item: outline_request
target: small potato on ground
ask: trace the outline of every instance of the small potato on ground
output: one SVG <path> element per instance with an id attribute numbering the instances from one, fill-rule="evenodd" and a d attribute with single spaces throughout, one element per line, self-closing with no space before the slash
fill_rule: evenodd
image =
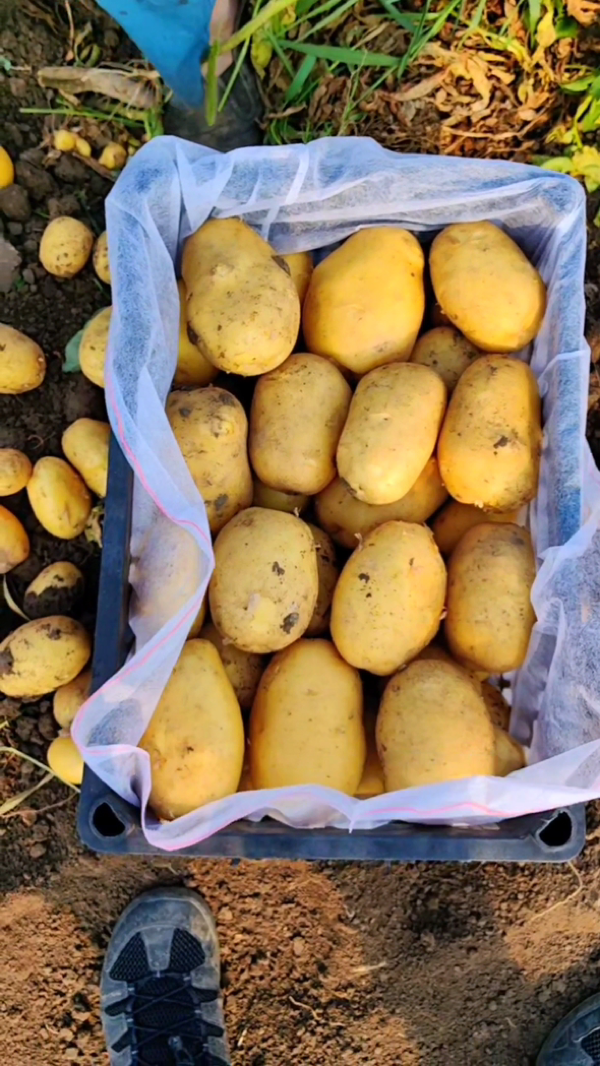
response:
<path id="1" fill-rule="evenodd" d="M 59 216 L 49 222 L 42 236 L 39 252 L 40 262 L 49 273 L 59 278 L 72 278 L 84 268 L 91 254 L 94 242 L 93 232 L 82 222 L 69 216 Z"/>
<path id="2" fill-rule="evenodd" d="M 47 753 L 48 766 L 57 777 L 65 783 L 78 786 L 82 784 L 84 771 L 84 763 L 81 755 L 71 736 L 62 735 L 52 740 Z"/>
<path id="3" fill-rule="evenodd" d="M 0 394 L 16 395 L 30 391 L 40 386 L 44 379 L 46 371 L 46 361 L 43 351 L 37 343 L 20 331 L 4 324 L 0 324 Z"/>
<path id="4" fill-rule="evenodd" d="M 94 246 L 92 260 L 94 269 L 99 279 L 106 284 L 111 285 L 111 278 L 108 245 L 107 232 L 105 229 L 97 239 Z"/>
<path id="5" fill-rule="evenodd" d="M 101 498 L 106 497 L 108 477 L 109 446 L 111 429 L 109 423 L 81 417 L 71 424 L 63 433 L 61 442 L 63 451 L 67 459 L 78 472 L 92 492 Z"/>
<path id="6" fill-rule="evenodd" d="M 79 355 L 81 371 L 87 378 L 100 387 L 104 388 L 104 371 L 112 310 L 112 305 L 102 310 L 91 319 L 85 326 L 81 340 Z"/>
<path id="7" fill-rule="evenodd" d="M 33 467 L 27 456 L 19 450 L 11 448 L 0 448 L 0 496 L 9 496 L 21 491 L 27 484 L 31 476 Z"/>
<path id="8" fill-rule="evenodd" d="M 71 614 L 83 595 L 84 587 L 84 578 L 79 568 L 69 561 L 60 561 L 48 565 L 34 578 L 25 591 L 23 602 L 24 611 L 30 619 L 39 618 L 53 614 L 66 615 Z"/>
<path id="9" fill-rule="evenodd" d="M 91 641 L 87 632 L 79 622 L 64 616 L 50 616 L 45 618 L 28 622 L 14 630 L 0 644 L 0 690 L 4 695 L 19 698 L 37 697 L 53 691 L 72 680 L 81 672 L 89 660 L 91 652 Z"/>
<path id="10" fill-rule="evenodd" d="M 54 536 L 63 539 L 73 539 L 83 532 L 91 511 L 92 501 L 89 491 L 77 472 L 65 460 L 47 456 L 38 460 L 34 467 L 32 476 L 27 486 L 27 494 L 34 514 L 43 527 Z"/>
<path id="11" fill-rule="evenodd" d="M 26 560 L 30 552 L 30 544 L 28 535 L 22 524 L 16 516 L 5 507 L 0 505 L 0 574 L 5 574 Z"/>

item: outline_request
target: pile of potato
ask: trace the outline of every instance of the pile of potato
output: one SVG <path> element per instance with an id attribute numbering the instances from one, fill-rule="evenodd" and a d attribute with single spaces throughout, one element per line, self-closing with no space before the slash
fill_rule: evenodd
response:
<path id="1" fill-rule="evenodd" d="M 217 564 L 208 590 L 209 623 L 200 615 L 140 745 L 151 756 L 152 806 L 160 818 L 170 819 L 239 790 L 318 784 L 361 796 L 471 776 L 509 773 L 524 766 L 524 750 L 508 735 L 510 708 L 490 678 L 518 669 L 524 663 L 534 619 L 530 595 L 536 564 L 529 534 L 518 519 L 537 491 L 542 432 L 539 391 L 528 364 L 515 356 L 535 338 L 545 314 L 546 292 L 540 276 L 513 240 L 489 222 L 451 225 L 433 240 L 427 266 L 420 242 L 402 228 L 378 227 L 358 231 L 314 268 L 309 252 L 282 257 L 240 219 L 211 219 L 185 242 L 182 263 L 179 359 L 166 415 L 206 506 Z M 83 372 L 101 384 L 110 309 L 88 326 L 82 349 Z"/>

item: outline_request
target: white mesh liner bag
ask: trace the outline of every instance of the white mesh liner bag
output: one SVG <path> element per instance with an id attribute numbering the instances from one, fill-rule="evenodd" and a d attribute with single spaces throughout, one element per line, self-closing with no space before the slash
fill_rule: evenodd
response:
<path id="1" fill-rule="evenodd" d="M 149 844 L 170 851 L 197 843 L 237 819 L 271 816 L 294 826 L 372 827 L 396 819 L 418 822 L 481 824 L 600 797 L 600 482 L 584 437 L 590 353 L 584 340 L 585 196 L 570 177 L 512 163 L 395 154 L 364 138 L 323 139 L 306 146 L 243 148 L 225 155 L 169 136 L 152 141 L 129 162 L 106 203 L 114 305 L 106 373 L 106 398 L 111 425 L 135 474 L 131 572 L 134 651 L 121 670 L 86 702 L 75 721 L 74 737 L 89 767 L 124 799 L 141 806 L 142 827 Z M 530 748 L 530 765 L 506 778 L 475 778 L 390 793 L 362 801 L 325 787 L 306 786 L 236 794 L 168 823 L 160 824 L 147 806 L 151 779 L 149 757 L 136 746 L 153 713 L 201 603 L 214 563 L 205 509 L 168 425 L 163 408 L 176 366 L 179 306 L 176 279 L 183 241 L 209 217 L 241 216 L 283 253 L 327 249 L 363 226 L 394 225 L 408 228 L 426 242 L 448 223 L 488 219 L 509 231 L 536 265 L 548 287 L 548 311 L 530 356 L 544 401 L 544 440 L 539 493 L 528 515 L 539 564 L 532 595 L 537 619 L 526 664 L 513 679 L 513 733 Z"/>

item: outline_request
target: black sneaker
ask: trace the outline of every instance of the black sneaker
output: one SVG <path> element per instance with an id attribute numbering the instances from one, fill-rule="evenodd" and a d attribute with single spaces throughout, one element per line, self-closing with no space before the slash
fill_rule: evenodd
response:
<path id="1" fill-rule="evenodd" d="M 595 995 L 582 1003 L 567 1015 L 552 1032 L 544 1044 L 536 1061 L 536 1066 L 600 1066 L 600 995 Z"/>
<path id="2" fill-rule="evenodd" d="M 182 888 L 164 888 L 150 891 L 135 899 L 118 921 L 108 946 L 101 979 L 101 1013 L 111 1066 L 230 1066 L 220 990 L 220 964 L 218 938 L 213 917 L 207 905 L 195 892 Z"/>

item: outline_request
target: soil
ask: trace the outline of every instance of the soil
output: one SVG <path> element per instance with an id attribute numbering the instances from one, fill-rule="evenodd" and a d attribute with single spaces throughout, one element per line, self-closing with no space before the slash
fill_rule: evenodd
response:
<path id="1" fill-rule="evenodd" d="M 533 1062 L 541 1041 L 563 1014 L 600 985 L 600 805 L 589 808 L 588 846 L 581 859 L 564 867 L 349 864 L 112 859 L 89 854 L 77 843 L 74 795 L 54 784 L 0 819 L 0 1058 L 14 1066 L 107 1063 L 98 1014 L 98 985 L 104 949 L 120 910 L 141 890 L 160 883 L 182 883 L 203 892 L 216 914 L 221 940 L 227 1022 L 235 1066 L 280 1066 L 281 1062 L 441 1066 L 450 1064 L 520 1066 Z M 2 296 L 2 320 L 24 330 L 43 346 L 49 364 L 43 388 L 22 397 L 0 397 L 0 446 L 17 446 L 34 460 L 44 454 L 60 455 L 60 434 L 77 416 L 104 417 L 102 393 L 78 374 L 64 375 L 60 366 L 66 343 L 110 297 L 89 268 L 67 284 L 49 277 L 37 263 L 38 241 L 48 218 L 61 213 L 77 215 L 101 232 L 108 181 L 65 155 L 48 165 L 42 116 L 21 114 L 20 107 L 45 107 L 49 101 L 34 79 L 37 68 L 64 60 L 66 26 L 59 5 L 22 0 L 18 6 L 5 5 L 0 19 L 0 54 L 13 65 L 0 64 L 0 106 L 3 116 L 2 140 L 17 163 L 18 194 L 0 203 L 0 233 L 20 258 L 17 284 Z M 92 626 L 100 551 L 82 537 L 70 542 L 55 542 L 38 526 L 21 497 L 7 501 L 24 520 L 33 544 L 30 560 L 11 574 L 10 589 L 18 602 L 28 581 L 50 560 L 70 559 L 83 569 L 87 589 L 79 617 Z M 49 700 L 27 706 L 0 700 L 0 742 L 41 760 L 55 731 Z M 84 0 L 75 12 L 77 29 L 89 17 L 104 60 L 123 58 L 132 48 L 106 16 Z M 600 318 L 600 232 L 591 227 L 587 281 L 590 338 L 597 337 Z M 0 783 L 0 802 L 39 778 L 37 769 L 15 757 L 7 762 Z M 600 418 L 593 408 L 588 432 L 595 454 L 600 458 Z M 14 626 L 14 616 L 0 606 L 0 637 Z M 600 205 L 590 201 L 590 219 Z"/>

